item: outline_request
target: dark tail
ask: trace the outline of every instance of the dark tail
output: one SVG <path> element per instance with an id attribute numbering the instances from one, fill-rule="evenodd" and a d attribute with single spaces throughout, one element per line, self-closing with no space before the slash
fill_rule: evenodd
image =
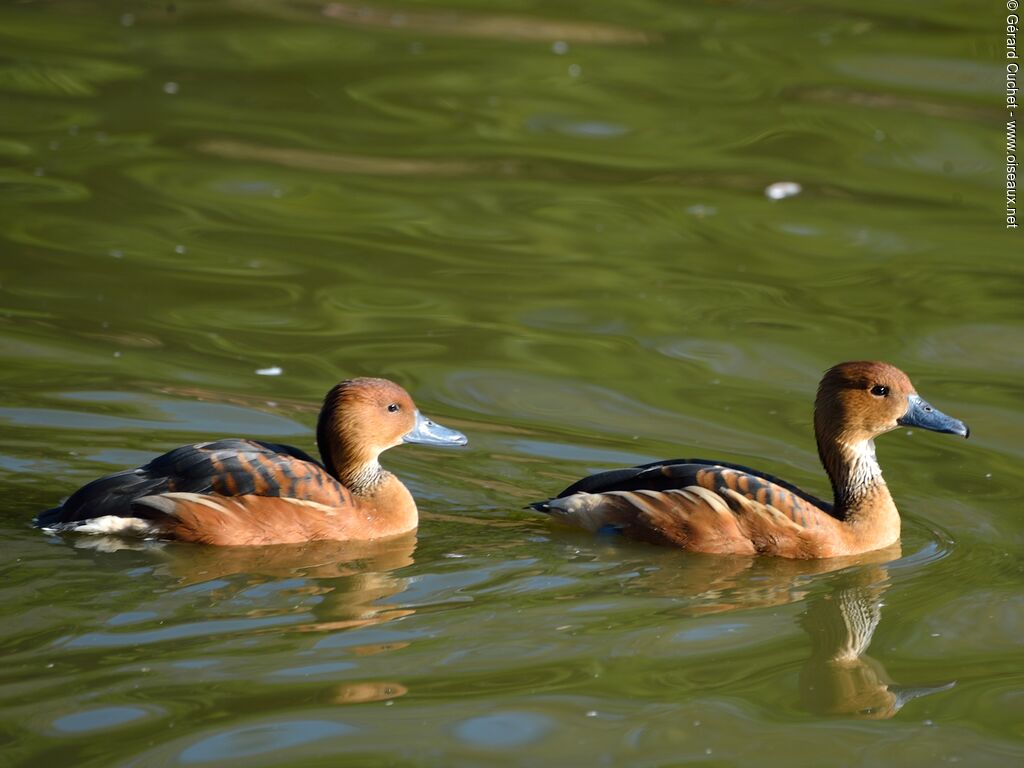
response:
<path id="1" fill-rule="evenodd" d="M 98 515 L 139 516 L 131 509 L 134 499 L 167 491 L 167 477 L 150 477 L 142 470 L 126 470 L 94 480 L 76 491 L 60 506 L 40 513 L 35 522 L 38 527 L 50 527 L 57 524 L 82 521 Z"/>
<path id="2" fill-rule="evenodd" d="M 47 528 L 59 523 L 63 507 L 59 506 L 43 512 L 38 515 L 33 521 L 35 526 L 41 528 Z"/>

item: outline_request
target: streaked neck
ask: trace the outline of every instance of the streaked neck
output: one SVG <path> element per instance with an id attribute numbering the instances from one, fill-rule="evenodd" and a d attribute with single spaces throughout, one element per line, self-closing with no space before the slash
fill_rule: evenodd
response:
<path id="1" fill-rule="evenodd" d="M 355 495 L 367 497 L 373 495 L 390 475 L 387 471 L 383 469 L 375 457 L 371 460 L 366 460 L 347 463 L 337 467 L 337 476 L 340 482 Z"/>
<path id="2" fill-rule="evenodd" d="M 832 484 L 835 510 L 844 521 L 859 516 L 875 508 L 890 506 L 892 502 L 877 459 L 873 440 L 854 441 L 848 442 L 838 438 L 819 441 L 819 455 Z"/>

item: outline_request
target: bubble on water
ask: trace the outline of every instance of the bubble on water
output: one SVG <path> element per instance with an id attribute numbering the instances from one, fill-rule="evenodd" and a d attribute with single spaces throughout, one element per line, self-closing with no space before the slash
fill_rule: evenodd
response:
<path id="1" fill-rule="evenodd" d="M 187 250 L 186 246 L 180 244 L 175 246 L 174 251 L 178 254 L 186 254 Z"/>
<path id="2" fill-rule="evenodd" d="M 271 366 L 263 368 L 257 369 L 256 368 L 255 373 L 262 376 L 278 376 L 283 374 L 283 368 L 276 366 Z"/>
<path id="3" fill-rule="evenodd" d="M 135 15 L 131 13 L 123 13 L 120 18 L 120 25 L 127 28 L 132 27 L 135 23 Z"/>
<path id="4" fill-rule="evenodd" d="M 560 40 L 554 42 L 551 48 L 554 53 L 558 55 L 562 55 L 566 54 L 569 50 L 569 46 L 567 42 Z"/>
<path id="5" fill-rule="evenodd" d="M 798 182 L 785 181 L 781 181 L 770 184 L 764 191 L 765 196 L 773 200 L 781 200 L 798 195 L 802 192 L 802 187 Z"/>
<path id="6" fill-rule="evenodd" d="M 170 81 L 163 84 L 163 90 L 166 94 L 171 95 L 176 95 L 179 91 L 179 84 L 176 82 Z"/>
<path id="7" fill-rule="evenodd" d="M 717 208 L 713 206 L 709 206 L 701 204 L 695 204 L 685 209 L 687 213 L 698 218 L 704 218 L 715 215 L 717 212 Z"/>
<path id="8" fill-rule="evenodd" d="M 568 71 L 569 76 L 575 78 L 579 77 L 581 74 L 581 67 L 577 64 L 573 64 L 569 66 Z"/>

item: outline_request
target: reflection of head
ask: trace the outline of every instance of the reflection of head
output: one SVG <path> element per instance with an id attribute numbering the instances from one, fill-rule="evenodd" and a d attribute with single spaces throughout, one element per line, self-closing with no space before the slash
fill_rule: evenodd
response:
<path id="1" fill-rule="evenodd" d="M 826 715 L 845 715 L 865 719 L 887 719 L 893 717 L 911 699 L 950 688 L 956 683 L 931 686 L 908 687 L 892 684 L 882 664 L 865 654 L 881 618 L 881 598 L 886 588 L 887 572 L 884 566 L 877 565 L 841 575 L 834 590 L 811 599 L 800 621 L 811 640 L 812 652 L 800 674 L 802 701 L 809 710 Z"/>
<path id="2" fill-rule="evenodd" d="M 407 687 L 396 682 L 374 681 L 363 681 L 358 683 L 342 684 L 335 689 L 334 702 L 338 704 L 351 704 L 389 700 L 405 695 L 408 691 Z"/>

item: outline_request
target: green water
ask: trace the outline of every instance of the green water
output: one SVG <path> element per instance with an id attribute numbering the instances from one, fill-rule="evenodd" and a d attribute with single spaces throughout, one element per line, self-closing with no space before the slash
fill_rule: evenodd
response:
<path id="1" fill-rule="evenodd" d="M 0 761 L 9 766 L 326 765 L 721 766 L 932 765 L 1007 766 L 1024 762 L 1024 524 L 1021 517 L 1024 248 L 1003 223 L 1002 5 L 956 2 L 542 3 L 523 0 L 375 5 L 261 2 L 94 3 L 64 0 L 0 6 L 0 490 L 0 650 Z M 231 435 L 273 439 L 311 450 L 318 401 L 333 382 L 352 375 L 387 375 L 408 388 L 424 412 L 470 436 L 462 452 L 403 446 L 384 457 L 421 502 L 418 537 L 364 548 L 329 546 L 223 550 L 152 544 L 125 550 L 32 530 L 29 519 L 86 481 L 184 443 Z M 972 439 L 901 430 L 879 440 L 879 455 L 905 520 L 902 551 L 825 565 L 696 556 L 560 530 L 522 507 L 590 471 L 681 455 L 741 461 L 825 493 L 808 422 L 820 371 L 848 358 L 887 359 L 908 371 L 926 399 L 972 426 Z M 802 184 L 800 195 L 774 202 L 763 191 L 779 180 Z"/>

